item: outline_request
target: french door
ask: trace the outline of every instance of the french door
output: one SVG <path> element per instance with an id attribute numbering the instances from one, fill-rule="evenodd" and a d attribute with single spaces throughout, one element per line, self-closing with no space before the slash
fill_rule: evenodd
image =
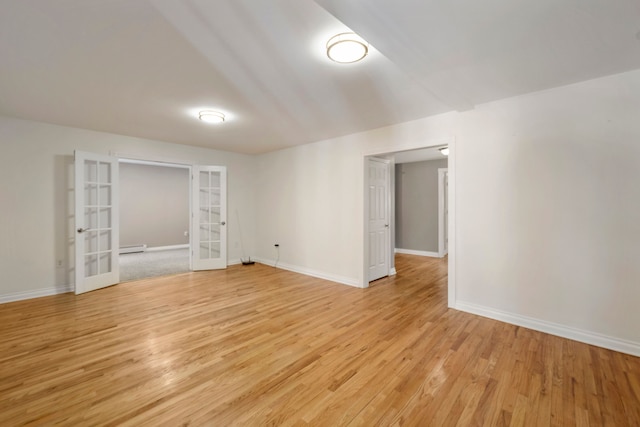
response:
<path id="1" fill-rule="evenodd" d="M 75 150 L 75 293 L 79 294 L 119 283 L 119 185 L 118 158 Z M 227 267 L 226 196 L 226 168 L 217 166 L 193 166 L 192 195 L 192 240 L 192 270 L 222 269 Z"/>
<path id="2" fill-rule="evenodd" d="M 79 151 L 75 151 L 75 293 L 79 294 L 119 283 L 118 251 L 119 245 L 118 203 L 119 199 L 118 184 L 118 160 L 114 157 Z"/>
<path id="3" fill-rule="evenodd" d="M 226 215 L 226 199 L 227 175 L 225 167 L 217 166 L 193 166 L 192 197 L 192 211 L 193 215 L 192 226 L 192 270 L 223 269 L 227 267 L 227 238 Z"/>

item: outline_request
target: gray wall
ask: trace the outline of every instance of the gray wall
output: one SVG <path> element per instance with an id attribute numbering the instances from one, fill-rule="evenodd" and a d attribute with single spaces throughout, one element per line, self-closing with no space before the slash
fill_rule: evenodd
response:
<path id="1" fill-rule="evenodd" d="M 395 248 L 434 252 L 438 252 L 438 169 L 447 167 L 447 159 L 397 164 L 395 170 Z"/>
<path id="2" fill-rule="evenodd" d="M 189 170 L 180 168 L 120 163 L 120 245 L 125 246 L 141 244 L 145 244 L 149 247 L 167 246 L 189 243 L 189 236 L 184 236 L 184 232 L 189 230 Z"/>

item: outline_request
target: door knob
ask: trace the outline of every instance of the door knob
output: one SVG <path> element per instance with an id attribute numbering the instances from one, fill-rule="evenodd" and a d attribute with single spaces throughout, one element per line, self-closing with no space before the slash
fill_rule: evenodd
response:
<path id="1" fill-rule="evenodd" d="M 82 233 L 90 230 L 90 228 L 78 228 L 77 231 L 78 233 Z"/>
<path id="2" fill-rule="evenodd" d="M 386 226 L 388 229 L 389 225 L 390 224 L 385 224 L 385 228 Z"/>
<path id="3" fill-rule="evenodd" d="M 227 222 L 223 221 L 222 220 L 221 225 L 225 226 L 223 225 L 226 225 L 226 223 Z"/>

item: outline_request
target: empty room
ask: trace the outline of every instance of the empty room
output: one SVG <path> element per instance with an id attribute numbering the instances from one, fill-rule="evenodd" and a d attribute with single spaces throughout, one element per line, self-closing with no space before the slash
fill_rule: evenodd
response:
<path id="1" fill-rule="evenodd" d="M 305 0 L 0 0 L 0 425 L 204 425 L 627 426 L 640 426 L 640 73 L 640 7 L 636 0 L 442 2 Z M 151 248 L 157 262 L 152 274 L 129 275 L 122 257 Z M 133 165 L 165 170 L 133 182 Z M 180 262 L 165 257 L 179 250 Z"/>

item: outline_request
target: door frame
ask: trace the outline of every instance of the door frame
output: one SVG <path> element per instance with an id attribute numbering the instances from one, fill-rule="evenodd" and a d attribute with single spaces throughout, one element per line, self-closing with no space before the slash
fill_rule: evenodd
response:
<path id="1" fill-rule="evenodd" d="M 448 168 L 438 168 L 438 257 L 442 258 L 448 253 L 448 249 L 445 244 L 445 240 L 448 236 L 445 232 L 445 181 L 444 177 L 448 174 Z"/>
<path id="2" fill-rule="evenodd" d="M 114 156 L 118 159 L 118 163 L 124 163 L 173 168 L 187 169 L 189 176 L 188 182 L 189 204 L 189 224 L 188 228 L 189 234 L 189 267 L 190 271 L 193 271 L 192 258 L 193 251 L 192 242 L 192 235 L 193 209 L 192 209 L 193 165 L 191 164 L 182 163 L 168 160 L 150 160 L 146 158 L 137 158 L 129 156 L 114 154 Z M 120 255 L 118 252 L 118 258 Z"/>
<path id="3" fill-rule="evenodd" d="M 448 307 L 454 307 L 456 300 L 456 205 L 455 189 L 456 177 L 456 144 L 455 137 L 451 137 L 423 142 L 419 142 L 393 147 L 372 148 L 362 154 L 361 173 L 363 180 L 363 197 L 362 210 L 363 214 L 362 265 L 361 287 L 366 289 L 369 285 L 368 278 L 368 225 L 368 172 L 367 167 L 368 157 L 387 155 L 404 151 L 448 145 L 449 149 L 448 163 L 449 219 L 448 235 L 449 239 L 448 252 Z M 392 220 L 390 227 L 396 227 Z M 391 192 L 396 192 L 392 185 Z M 391 245 L 396 244 L 392 240 Z M 395 236 L 393 230 L 391 235 Z"/>

